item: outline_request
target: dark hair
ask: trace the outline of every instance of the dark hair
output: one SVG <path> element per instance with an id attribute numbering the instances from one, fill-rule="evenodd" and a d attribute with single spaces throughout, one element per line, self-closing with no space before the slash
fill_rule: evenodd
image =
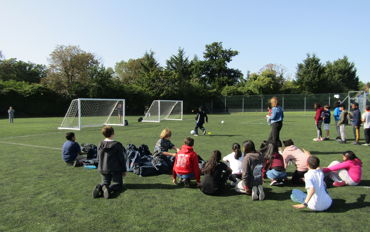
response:
<path id="1" fill-rule="evenodd" d="M 75 138 L 75 134 L 72 132 L 67 132 L 65 138 L 70 141 L 71 141 L 74 136 Z"/>
<path id="2" fill-rule="evenodd" d="M 190 137 L 186 137 L 184 140 L 184 144 L 192 147 L 193 145 L 194 147 L 194 139 Z"/>
<path id="3" fill-rule="evenodd" d="M 340 108 L 344 108 L 344 105 L 342 104 L 339 105 Z"/>
<path id="4" fill-rule="evenodd" d="M 343 153 L 343 157 L 344 156 L 349 160 L 353 160 L 357 158 L 357 156 L 353 153 L 355 152 L 350 151 L 346 151 Z"/>
<path id="5" fill-rule="evenodd" d="M 240 144 L 236 143 L 235 142 L 232 146 L 232 150 L 233 150 L 235 154 L 234 157 L 235 159 L 239 159 L 242 155 L 241 148 Z"/>
<path id="6" fill-rule="evenodd" d="M 112 136 L 113 134 L 114 136 L 114 131 L 113 127 L 109 126 L 104 126 L 101 131 L 103 132 L 101 133 L 105 136 L 104 137 L 108 138 Z"/>
<path id="7" fill-rule="evenodd" d="M 341 105 L 340 101 L 338 101 L 334 103 L 334 108 L 339 107 Z"/>
<path id="8" fill-rule="evenodd" d="M 211 174 L 211 176 L 214 172 L 216 167 L 220 162 L 221 158 L 221 152 L 218 150 L 214 150 L 210 158 L 205 165 L 205 167 L 203 169 L 203 173 L 206 174 Z"/>
<path id="9" fill-rule="evenodd" d="M 254 141 L 248 140 L 247 140 L 243 142 L 244 153 L 246 154 L 249 153 L 253 153 L 251 152 L 255 153 L 256 152 L 254 143 L 252 142 Z"/>
<path id="10" fill-rule="evenodd" d="M 352 103 L 352 105 L 356 106 L 354 107 L 359 107 L 359 104 L 356 102 Z"/>
<path id="11" fill-rule="evenodd" d="M 314 108 L 317 109 L 321 107 L 321 104 L 319 103 L 314 103 Z"/>
<path id="12" fill-rule="evenodd" d="M 370 111 L 370 105 L 367 105 L 366 108 L 367 111 Z"/>
<path id="13" fill-rule="evenodd" d="M 283 143 L 285 147 L 289 146 L 294 145 L 294 141 L 293 143 L 292 139 L 288 139 L 288 140 L 283 141 Z"/>
<path id="14" fill-rule="evenodd" d="M 273 158 L 273 154 L 279 153 L 278 152 L 278 146 L 274 143 L 268 143 L 267 146 L 266 153 L 265 151 L 264 156 L 265 160 L 269 160 L 269 164 L 271 165 Z"/>
<path id="15" fill-rule="evenodd" d="M 265 139 L 261 144 L 259 150 L 260 153 L 263 154 L 266 152 L 267 148 L 267 145 L 268 143 Z"/>
<path id="16" fill-rule="evenodd" d="M 314 156 L 313 157 L 312 155 L 308 157 L 307 161 L 308 165 L 311 169 L 315 169 L 319 167 L 320 165 L 320 159 L 318 157 Z"/>

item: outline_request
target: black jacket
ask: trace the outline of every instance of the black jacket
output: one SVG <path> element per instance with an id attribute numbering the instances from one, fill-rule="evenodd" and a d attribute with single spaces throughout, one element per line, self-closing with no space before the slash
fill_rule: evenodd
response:
<path id="1" fill-rule="evenodd" d="M 205 124 L 203 123 L 208 122 L 208 117 L 206 113 L 204 112 L 206 111 L 199 111 L 199 113 L 198 111 L 195 119 L 197 124 Z"/>
<path id="2" fill-rule="evenodd" d="M 225 163 L 220 162 L 215 168 L 214 172 L 211 174 L 205 174 L 202 180 L 201 184 L 201 188 L 200 188 L 203 193 L 211 195 L 221 193 L 224 189 L 225 191 L 226 182 L 231 173 L 231 171 Z"/>
<path id="3" fill-rule="evenodd" d="M 121 143 L 116 141 L 102 141 L 98 147 L 98 152 L 97 150 L 99 163 L 98 164 L 98 171 L 103 174 L 108 174 L 112 172 L 126 172 L 125 150 Z"/>

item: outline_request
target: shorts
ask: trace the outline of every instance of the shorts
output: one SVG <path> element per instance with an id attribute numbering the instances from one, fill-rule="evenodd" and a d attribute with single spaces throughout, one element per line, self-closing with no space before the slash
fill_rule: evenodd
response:
<path id="1" fill-rule="evenodd" d="M 330 124 L 324 123 L 324 130 L 329 130 L 330 128 Z"/>

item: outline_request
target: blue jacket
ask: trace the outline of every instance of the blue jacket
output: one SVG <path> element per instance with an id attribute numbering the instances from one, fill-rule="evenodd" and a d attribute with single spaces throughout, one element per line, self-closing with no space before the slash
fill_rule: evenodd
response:
<path id="1" fill-rule="evenodd" d="M 361 124 L 361 113 L 359 109 L 357 108 L 358 109 L 354 109 L 352 113 L 352 117 L 351 122 L 352 120 L 352 126 L 360 126 Z"/>
<path id="2" fill-rule="evenodd" d="M 280 122 L 278 121 L 283 121 L 284 116 L 283 109 L 279 106 L 275 107 L 273 107 L 272 110 L 272 116 L 271 114 L 270 119 L 271 123 Z"/>
<path id="3" fill-rule="evenodd" d="M 334 116 L 335 121 L 339 121 L 340 119 L 340 117 L 341 111 L 339 107 L 336 107 L 334 110 L 333 116 Z"/>
<path id="4" fill-rule="evenodd" d="M 76 142 L 67 140 L 63 145 L 62 150 L 62 159 L 66 162 L 73 162 L 81 151 L 80 145 Z"/>

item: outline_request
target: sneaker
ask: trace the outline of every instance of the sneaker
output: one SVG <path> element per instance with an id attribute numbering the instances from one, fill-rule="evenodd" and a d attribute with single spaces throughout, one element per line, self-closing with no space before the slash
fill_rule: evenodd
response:
<path id="1" fill-rule="evenodd" d="M 322 139 L 320 138 L 314 138 L 313 141 L 318 142 L 322 141 Z"/>
<path id="2" fill-rule="evenodd" d="M 341 187 L 346 185 L 347 184 L 343 181 L 339 182 L 335 181 L 333 184 L 334 187 Z"/>
<path id="3" fill-rule="evenodd" d="M 198 136 L 198 134 L 194 134 L 194 136 Z"/>
<path id="4" fill-rule="evenodd" d="M 257 186 L 253 186 L 252 189 L 252 194 L 251 192 L 252 200 L 258 200 L 259 196 L 258 198 L 258 190 Z"/>
<path id="5" fill-rule="evenodd" d="M 97 198 L 102 197 L 103 194 L 102 187 L 99 183 L 98 186 L 97 184 L 93 190 L 93 194 L 92 192 L 93 198 Z"/>
<path id="6" fill-rule="evenodd" d="M 272 182 L 271 180 L 270 186 L 275 186 L 277 183 L 276 179 L 275 181 L 274 179 Z"/>
<path id="7" fill-rule="evenodd" d="M 344 141 L 340 140 L 339 143 L 342 144 L 346 144 L 346 141 Z"/>
<path id="8" fill-rule="evenodd" d="M 322 141 L 329 141 L 330 139 L 331 138 L 326 137 L 322 139 L 324 140 Z"/>
<path id="9" fill-rule="evenodd" d="M 366 143 L 361 145 L 365 146 L 370 146 L 370 144 Z"/>
<path id="10" fill-rule="evenodd" d="M 258 192 L 259 192 L 258 196 L 259 200 L 264 200 L 265 196 L 264 189 L 263 191 L 263 186 L 262 185 L 258 185 Z"/>
<path id="11" fill-rule="evenodd" d="M 203 135 L 206 135 L 206 130 L 204 130 L 203 133 Z"/>
<path id="12" fill-rule="evenodd" d="M 102 189 L 104 198 L 107 199 L 111 198 L 110 197 L 110 194 L 109 187 L 105 185 L 103 185 Z"/>
<path id="13" fill-rule="evenodd" d="M 361 145 L 359 143 L 355 141 L 356 142 L 351 143 L 354 145 Z"/>
<path id="14" fill-rule="evenodd" d="M 189 188 L 190 186 L 190 179 L 184 179 L 183 184 L 184 182 L 184 187 L 185 187 Z"/>

